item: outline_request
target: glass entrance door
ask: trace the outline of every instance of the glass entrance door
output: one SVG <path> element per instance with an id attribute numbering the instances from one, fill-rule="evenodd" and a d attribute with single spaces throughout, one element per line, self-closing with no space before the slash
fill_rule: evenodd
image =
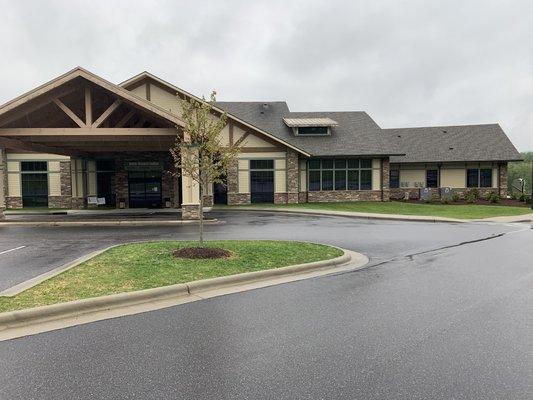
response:
<path id="1" fill-rule="evenodd" d="M 141 171 L 139 172 L 130 172 L 128 177 L 129 187 L 129 208 L 160 208 L 162 205 L 162 188 L 161 173 L 156 171 Z"/>

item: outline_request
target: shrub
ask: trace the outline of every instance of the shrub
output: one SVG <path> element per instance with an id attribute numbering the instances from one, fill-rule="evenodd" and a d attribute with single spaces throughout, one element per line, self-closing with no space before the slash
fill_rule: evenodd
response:
<path id="1" fill-rule="evenodd" d="M 476 202 L 480 197 L 480 194 L 478 189 L 476 188 L 472 188 L 474 189 L 470 189 L 467 195 L 467 198 L 469 194 L 470 195 L 475 198 Z"/>
<path id="2" fill-rule="evenodd" d="M 487 201 L 489 201 L 491 203 L 498 203 L 500 201 L 500 197 L 496 194 L 491 192 L 486 197 Z"/>
<path id="3" fill-rule="evenodd" d="M 458 202 L 460 199 L 460 195 L 456 193 L 453 193 L 451 197 L 451 200 L 454 202 Z"/>
<path id="4" fill-rule="evenodd" d="M 475 194 L 475 193 L 470 192 L 466 194 L 465 199 L 467 203 L 471 203 L 472 204 L 477 202 L 478 198 Z"/>

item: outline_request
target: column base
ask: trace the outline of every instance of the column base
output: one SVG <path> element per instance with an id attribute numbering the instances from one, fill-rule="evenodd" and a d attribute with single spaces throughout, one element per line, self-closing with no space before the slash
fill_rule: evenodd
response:
<path id="1" fill-rule="evenodd" d="M 182 216 L 182 220 L 198 220 L 199 218 L 199 204 L 192 204 L 184 205 L 182 204 L 181 208 Z"/>

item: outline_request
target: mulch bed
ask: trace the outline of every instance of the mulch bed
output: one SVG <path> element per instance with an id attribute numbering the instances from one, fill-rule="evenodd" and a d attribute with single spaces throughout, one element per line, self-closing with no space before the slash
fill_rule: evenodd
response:
<path id="1" fill-rule="evenodd" d="M 172 254 L 176 258 L 199 259 L 209 259 L 228 258 L 232 256 L 232 252 L 228 250 L 220 248 L 212 248 L 189 247 L 177 250 L 174 250 Z"/>

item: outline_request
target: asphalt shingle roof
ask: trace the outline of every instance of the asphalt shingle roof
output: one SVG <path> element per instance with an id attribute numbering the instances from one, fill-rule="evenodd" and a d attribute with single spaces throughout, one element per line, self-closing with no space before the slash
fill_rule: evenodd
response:
<path id="1" fill-rule="evenodd" d="M 473 125 L 405 128 L 383 129 L 382 132 L 389 142 L 395 144 L 400 152 L 406 156 L 392 156 L 389 162 L 396 163 L 419 162 L 451 162 L 474 161 L 505 161 L 522 160 L 521 156 L 502 129 L 498 124 L 486 124 L 482 125 Z"/>
<path id="2" fill-rule="evenodd" d="M 505 161 L 521 160 L 521 156 L 498 124 L 429 127 L 381 129 L 367 113 L 362 111 L 348 112 L 291 112 L 286 102 L 217 102 L 216 106 L 260 129 L 314 156 L 372 156 L 391 155 L 390 161 L 394 163 L 421 162 Z M 329 118 L 337 122 L 338 126 L 331 127 L 331 136 L 302 137 L 295 136 L 292 130 L 284 123 L 283 118 Z"/>
<path id="3" fill-rule="evenodd" d="M 396 154 L 404 154 L 397 151 L 396 147 L 388 143 L 380 128 L 366 112 L 291 112 L 286 102 L 217 102 L 216 106 L 256 127 L 273 135 L 314 156 L 346 156 L 350 155 L 373 156 Z M 283 118 L 329 118 L 337 122 L 339 126 L 331 127 L 331 136 L 303 137 L 295 136 L 292 130 L 284 123 Z"/>

